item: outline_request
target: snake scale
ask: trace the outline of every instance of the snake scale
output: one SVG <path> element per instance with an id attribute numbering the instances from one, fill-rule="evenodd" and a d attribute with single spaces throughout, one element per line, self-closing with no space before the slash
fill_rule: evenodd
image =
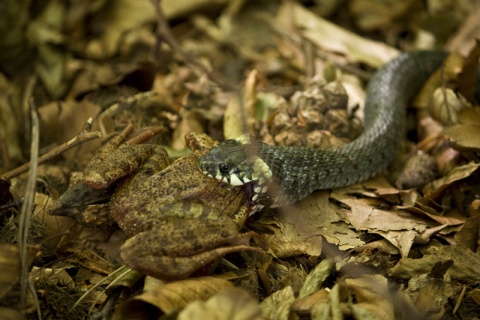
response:
<path id="1" fill-rule="evenodd" d="M 252 201 L 260 207 L 277 207 L 296 202 L 316 190 L 333 188 L 346 186 L 366 180 L 385 170 L 394 158 L 404 133 L 404 125 L 407 105 L 428 78 L 442 63 L 447 53 L 436 51 L 415 51 L 401 55 L 378 70 L 368 84 L 366 92 L 366 99 L 364 113 L 364 131 L 357 139 L 340 147 L 322 150 L 303 147 L 284 147 L 265 144 L 253 136 L 247 135 L 222 142 L 198 160 L 200 167 L 205 174 L 232 185 L 247 185 Z"/>

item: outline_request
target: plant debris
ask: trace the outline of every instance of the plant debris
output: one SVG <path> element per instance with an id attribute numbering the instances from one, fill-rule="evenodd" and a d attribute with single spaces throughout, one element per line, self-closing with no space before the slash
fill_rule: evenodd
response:
<path id="1" fill-rule="evenodd" d="M 0 314 L 6 319 L 149 319 L 162 317 L 185 319 L 479 319 L 480 310 L 480 170 L 480 113 L 476 79 L 480 52 L 478 43 L 480 8 L 476 1 L 375 1 L 371 0 L 299 2 L 295 1 L 163 1 L 135 0 L 87 1 L 46 0 L 41 3 L 7 0 L 0 5 L 0 199 L 0 265 L 1 275 Z M 125 139 L 132 131 L 162 152 L 167 170 L 162 175 L 195 177 L 181 161 L 209 148 L 206 138 L 194 141 L 192 131 L 219 141 L 250 132 L 270 144 L 326 148 L 348 143 L 362 132 L 364 87 L 375 70 L 405 50 L 456 50 L 411 104 L 407 138 L 396 162 L 385 174 L 349 187 L 315 192 L 296 204 L 247 216 L 248 204 L 245 192 L 223 198 L 228 221 L 234 235 L 225 234 L 217 222 L 212 222 L 222 245 L 229 243 L 233 249 L 217 248 L 206 264 L 200 253 L 193 263 L 187 251 L 208 249 L 191 242 L 192 238 L 215 239 L 195 223 L 211 210 L 204 203 L 218 201 L 220 190 L 212 197 L 179 183 L 163 187 L 164 205 L 157 206 L 148 195 L 142 195 L 147 213 L 175 211 L 163 226 L 110 216 L 110 202 L 115 205 L 128 178 L 135 182 L 133 163 L 138 153 L 120 154 L 137 141 L 126 141 L 127 147 L 112 144 L 123 130 Z M 124 178 L 112 179 L 105 190 L 81 189 L 84 167 L 109 167 L 122 161 L 128 167 Z M 152 250 L 165 252 L 164 260 L 185 279 L 158 279 L 139 273 L 150 268 L 148 256 Z M 129 231 L 139 227 L 159 232 L 171 242 L 153 245 L 144 238 L 133 238 Z M 125 212 L 134 211 L 138 199 L 122 199 Z M 100 151 L 117 159 L 89 161 Z M 149 252 L 140 264 L 134 253 Z M 138 271 L 126 267 L 123 260 L 133 261 Z M 172 259 L 166 252 L 181 248 Z M 148 165 L 140 174 L 151 175 Z M 189 216 L 188 224 L 176 218 Z M 68 208 L 60 204 L 68 196 Z M 129 246 L 128 258 L 121 249 Z M 195 273 L 187 268 L 195 262 Z"/>

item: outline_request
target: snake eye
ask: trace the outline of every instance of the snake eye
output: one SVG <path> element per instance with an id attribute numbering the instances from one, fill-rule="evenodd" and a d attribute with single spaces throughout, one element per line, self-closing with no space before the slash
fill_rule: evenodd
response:
<path id="1" fill-rule="evenodd" d="M 228 174 L 230 171 L 230 165 L 226 163 L 223 163 L 219 165 L 219 169 L 222 174 Z"/>

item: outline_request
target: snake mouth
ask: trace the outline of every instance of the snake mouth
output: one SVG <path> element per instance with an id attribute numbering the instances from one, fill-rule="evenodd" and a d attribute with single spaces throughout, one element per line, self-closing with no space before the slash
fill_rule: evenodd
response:
<path id="1" fill-rule="evenodd" d="M 258 145 L 252 145 L 252 137 L 248 134 L 233 140 L 227 140 L 222 142 L 207 153 L 199 158 L 199 166 L 201 171 L 208 177 L 212 177 L 221 182 L 233 186 L 245 186 L 251 202 L 255 203 L 265 198 L 270 183 L 273 175 L 272 171 L 268 164 L 259 156 Z"/>

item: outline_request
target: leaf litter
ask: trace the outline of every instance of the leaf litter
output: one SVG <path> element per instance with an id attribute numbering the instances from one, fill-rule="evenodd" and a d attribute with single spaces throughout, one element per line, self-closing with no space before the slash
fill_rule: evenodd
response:
<path id="1" fill-rule="evenodd" d="M 9 11 L 0 27 L 6 36 L 0 43 L 1 54 L 0 109 L 0 211 L 2 218 L 2 251 L 0 263 L 4 272 L 0 311 L 14 319 L 20 311 L 30 317 L 83 319 L 91 316 L 122 319 L 134 315 L 146 318 L 167 314 L 181 318 L 252 319 L 328 318 L 383 319 L 469 319 L 478 317 L 480 306 L 478 239 L 480 209 L 478 182 L 478 108 L 473 100 L 474 74 L 478 64 L 478 50 L 467 30 L 473 30 L 479 9 L 473 1 L 448 1 L 424 6 L 413 1 L 385 3 L 356 0 L 343 8 L 340 1 L 308 7 L 295 2 L 250 4 L 239 1 L 161 2 L 122 0 L 99 2 L 67 2 L 48 0 L 41 6 L 22 7 L 12 0 L 4 2 Z M 409 142 L 407 154 L 420 149 L 438 164 L 439 171 L 422 169 L 395 184 L 395 172 L 351 187 L 316 192 L 296 205 L 255 214 L 246 226 L 266 238 L 270 258 L 244 253 L 227 255 L 212 275 L 166 283 L 152 279 L 143 280 L 133 271 L 125 272 L 121 282 L 111 286 L 108 275 L 122 265 L 118 249 L 126 238 L 121 232 L 80 225 L 71 218 L 48 216 L 49 208 L 98 148 L 100 141 L 85 143 L 99 132 L 107 138 L 127 121 L 139 127 L 161 126 L 167 130 L 152 142 L 167 146 L 175 158 L 187 151 L 183 136 L 190 131 L 205 132 L 219 140 L 250 131 L 270 143 L 317 147 L 344 144 L 360 133 L 363 84 L 372 71 L 405 50 L 442 48 L 446 40 L 471 53 L 465 62 L 457 58 L 438 75 L 435 94 L 422 94 L 418 101 L 416 143 Z M 19 261 L 15 231 L 18 212 L 29 189 L 26 175 L 9 171 L 29 161 L 32 125 L 28 101 L 34 101 L 40 117 L 40 155 L 52 151 L 51 156 L 39 161 L 31 229 L 41 233 L 27 236 L 27 256 Z M 20 285 L 28 282 L 13 271 L 22 264 L 29 269 L 29 280 L 36 294 L 27 291 L 26 299 L 20 304 Z M 56 147 L 77 136 L 78 145 L 66 153 Z M 92 129 L 82 129 L 88 118 L 93 118 Z M 461 79 L 458 86 L 444 74 Z"/>

